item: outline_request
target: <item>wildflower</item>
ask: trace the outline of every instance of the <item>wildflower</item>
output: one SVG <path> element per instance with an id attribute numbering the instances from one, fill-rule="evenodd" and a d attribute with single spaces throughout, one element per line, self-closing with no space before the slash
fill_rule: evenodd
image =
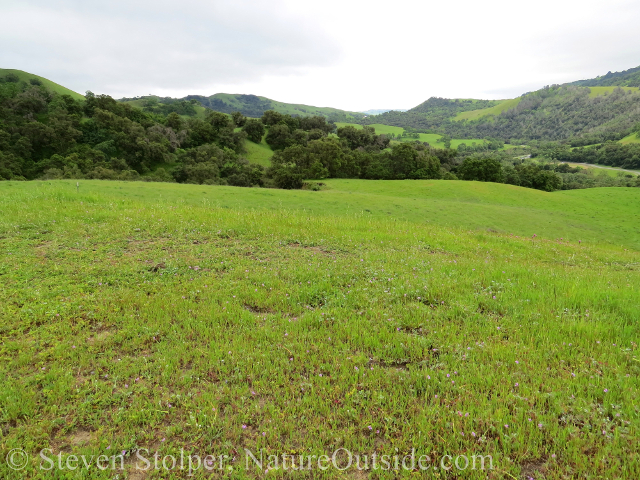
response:
<path id="1" fill-rule="evenodd" d="M 609 390 L 605 388 L 604 391 L 604 393 L 607 393 L 608 391 Z"/>
<path id="2" fill-rule="evenodd" d="M 518 387 L 519 385 L 519 383 L 515 383 L 515 387 Z"/>
<path id="3" fill-rule="evenodd" d="M 370 424 L 368 427 L 369 430 L 372 430 L 372 426 Z"/>
<path id="4" fill-rule="evenodd" d="M 248 427 L 246 425 L 242 425 L 242 429 L 246 429 Z"/>

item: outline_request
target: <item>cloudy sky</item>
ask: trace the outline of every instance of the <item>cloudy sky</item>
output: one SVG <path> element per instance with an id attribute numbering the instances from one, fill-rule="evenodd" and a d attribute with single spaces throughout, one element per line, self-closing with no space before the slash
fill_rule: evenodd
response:
<path id="1" fill-rule="evenodd" d="M 510 98 L 551 83 L 560 83 L 640 66 L 640 2 L 636 0 L 611 0 L 607 2 L 588 0 L 452 0 L 446 1 L 298 0 L 109 0 L 0 0 L 0 68 L 15 68 L 38 74 L 79 92 L 91 91 L 116 97 L 152 94 L 178 96 L 190 94 L 251 93 L 282 101 L 355 110 L 378 108 L 410 108 L 433 96 L 456 98 Z"/>

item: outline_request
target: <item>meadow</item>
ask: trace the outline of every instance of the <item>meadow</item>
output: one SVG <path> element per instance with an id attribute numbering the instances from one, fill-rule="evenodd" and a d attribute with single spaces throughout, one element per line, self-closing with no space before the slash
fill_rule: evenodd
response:
<path id="1" fill-rule="evenodd" d="M 0 183 L 0 392 L 0 478 L 115 478 L 113 470 L 67 468 L 72 454 L 117 456 L 125 468 L 118 478 L 417 478 L 636 478 L 640 475 L 638 387 L 639 288 L 637 189 L 600 189 L 547 193 L 503 185 L 435 181 L 389 182 L 333 180 L 320 192 L 97 181 L 68 181 Z M 298 471 L 246 461 L 245 448 L 257 454 L 324 455 L 341 448 L 360 455 L 385 455 L 427 455 L 429 469 L 325 470 Z M 211 470 L 147 470 L 136 454 L 179 457 L 215 454 Z M 4 459 L 16 447 L 30 455 L 24 470 L 11 470 Z M 456 459 L 489 454 L 485 469 L 455 466 Z M 62 465 L 63 469 L 41 470 L 43 448 Z"/>
<path id="2" fill-rule="evenodd" d="M 421 142 L 426 142 L 435 148 L 444 148 L 444 144 L 438 141 L 443 137 L 439 134 L 431 134 L 419 133 L 419 138 L 413 138 L 405 137 L 400 140 L 394 139 L 393 142 L 400 141 L 413 142 L 417 140 Z M 402 135 L 404 128 L 400 127 L 392 126 L 381 124 L 372 124 L 367 126 L 369 126 L 375 129 L 376 134 L 387 134 Z M 483 144 L 486 140 L 480 139 L 451 139 L 451 148 L 458 148 L 461 143 L 465 143 L 468 147 L 475 143 Z M 362 129 L 363 125 L 340 122 L 336 122 L 336 127 L 339 128 L 346 126 L 352 126 L 358 129 Z M 515 148 L 513 145 L 505 145 L 505 148 Z"/>

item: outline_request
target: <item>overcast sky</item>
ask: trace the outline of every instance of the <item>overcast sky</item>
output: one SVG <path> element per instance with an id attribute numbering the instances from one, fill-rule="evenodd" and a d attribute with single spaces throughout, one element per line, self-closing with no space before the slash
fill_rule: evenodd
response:
<path id="1" fill-rule="evenodd" d="M 118 97 L 154 94 L 178 97 L 189 94 L 250 93 L 286 102 L 333 107 L 356 111 L 377 108 L 410 108 L 433 96 L 456 98 L 511 98 L 543 86 L 595 76 L 640 65 L 640 2 L 636 0 L 521 0 L 377 1 L 367 0 L 207 0 L 109 0 L 0 0 L 0 68 L 16 68 L 40 75 L 82 93 L 88 90 Z"/>

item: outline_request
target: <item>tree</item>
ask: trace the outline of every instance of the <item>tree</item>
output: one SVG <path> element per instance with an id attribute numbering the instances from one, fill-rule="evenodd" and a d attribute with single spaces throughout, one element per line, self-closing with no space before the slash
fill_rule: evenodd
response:
<path id="1" fill-rule="evenodd" d="M 502 183 L 503 181 L 503 172 L 501 162 L 494 158 L 487 158 L 469 157 L 464 160 L 462 165 L 458 169 L 457 175 L 464 180 L 471 180 Z"/>
<path id="2" fill-rule="evenodd" d="M 282 163 L 271 167 L 269 172 L 275 183 L 278 188 L 287 189 L 301 189 L 304 182 L 304 176 L 302 173 L 300 168 L 294 163 Z"/>
<path id="3" fill-rule="evenodd" d="M 264 112 L 261 118 L 262 123 L 267 126 L 271 126 L 279 124 L 284 118 L 284 115 L 277 112 L 273 110 L 268 110 Z"/>
<path id="4" fill-rule="evenodd" d="M 289 127 L 286 125 L 281 124 L 277 124 L 270 127 L 265 139 L 266 143 L 270 145 L 273 150 L 280 150 L 286 148 L 292 144 L 291 139 L 291 133 Z"/>
<path id="5" fill-rule="evenodd" d="M 243 127 L 243 131 L 246 132 L 248 139 L 255 143 L 261 143 L 264 133 L 265 129 L 263 123 L 258 119 L 254 119 L 248 118 Z"/>
<path id="6" fill-rule="evenodd" d="M 400 143 L 391 148 L 389 167 L 395 178 L 402 179 L 415 179 L 438 178 L 440 170 L 440 162 L 437 157 L 430 155 L 424 146 L 418 144 L 404 143 Z"/>
<path id="7" fill-rule="evenodd" d="M 235 112 L 231 113 L 231 116 L 232 120 L 236 127 L 243 127 L 247 121 L 247 117 L 246 117 L 240 112 Z"/>

